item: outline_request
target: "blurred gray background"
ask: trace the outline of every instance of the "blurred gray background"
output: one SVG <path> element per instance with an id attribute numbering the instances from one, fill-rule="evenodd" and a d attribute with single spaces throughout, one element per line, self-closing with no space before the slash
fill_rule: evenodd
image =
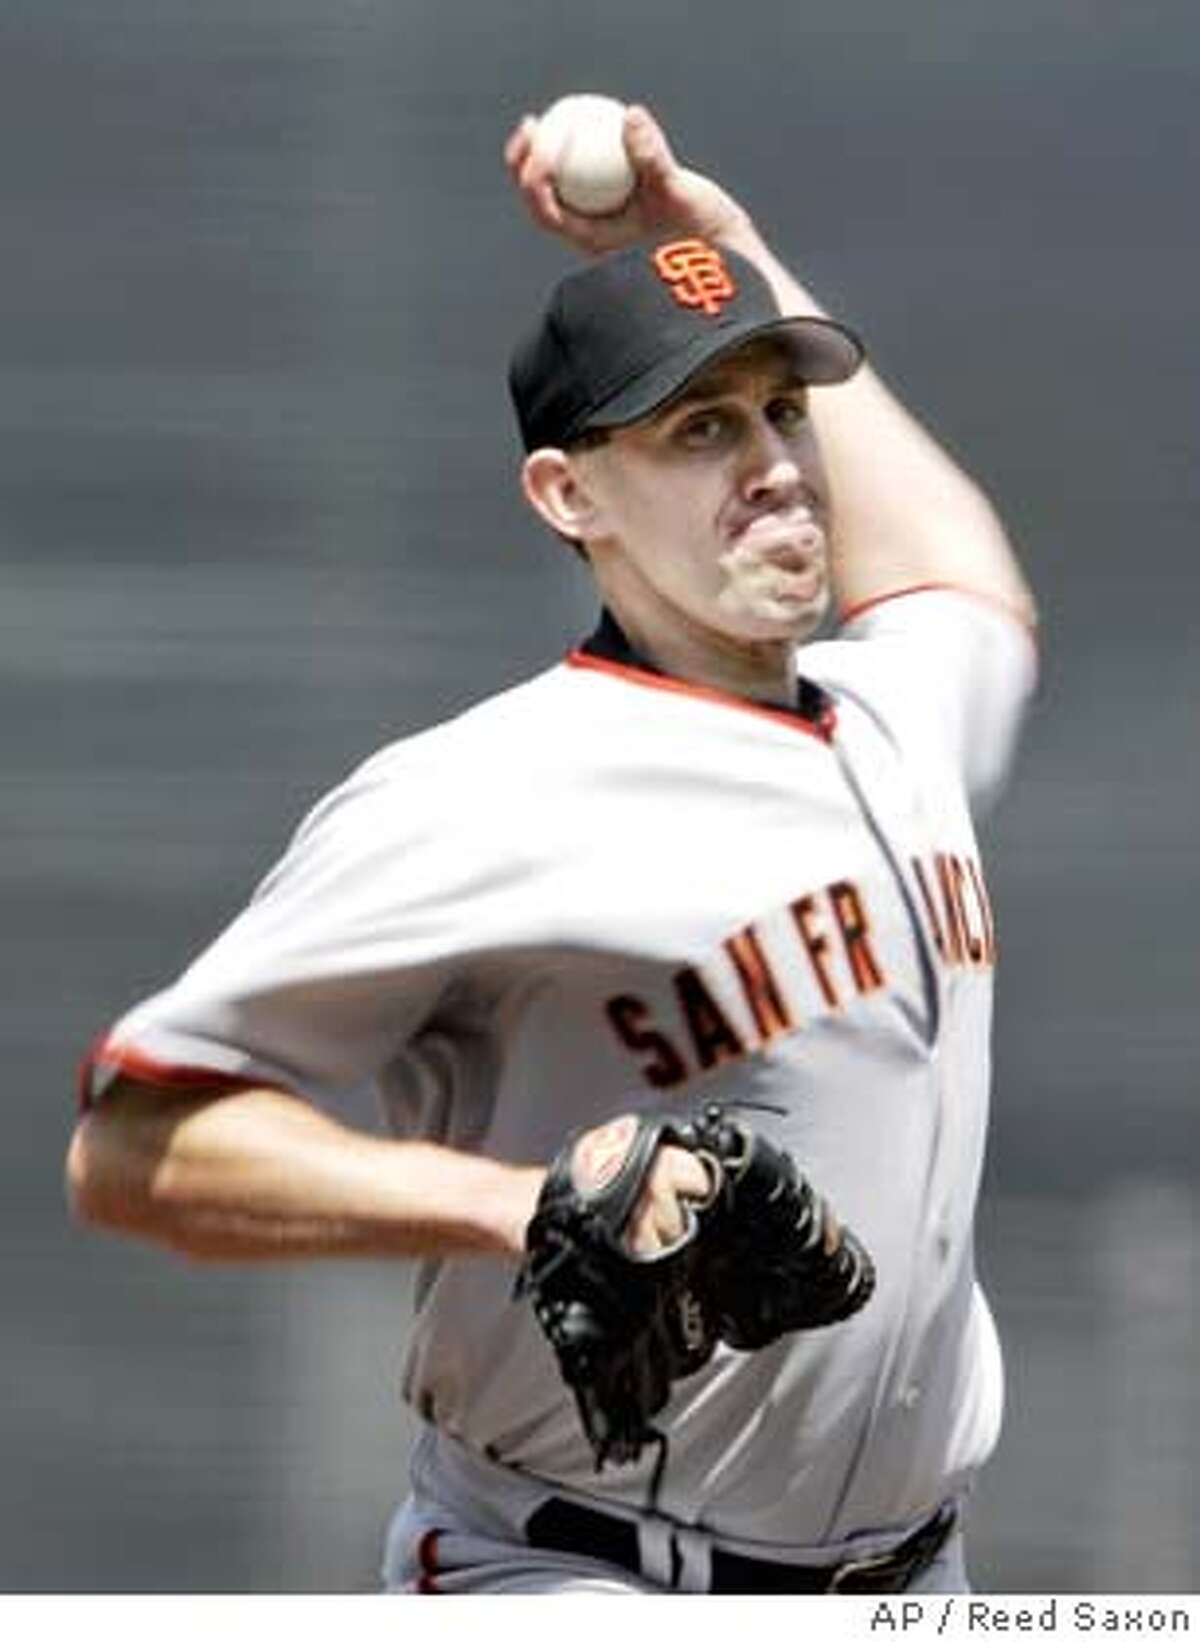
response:
<path id="1" fill-rule="evenodd" d="M 171 974 L 232 913 L 311 799 L 375 746 L 550 662 L 591 618 L 585 580 L 521 506 L 503 377 L 507 349 L 566 255 L 533 233 L 510 198 L 498 151 L 512 121 L 569 89 L 603 89 L 656 107 L 684 156 L 738 191 L 827 302 L 865 329 L 883 369 L 998 496 L 1041 594 L 1045 631 L 1043 689 L 1015 786 L 986 836 L 1003 941 L 993 1141 L 981 1220 L 981 1261 L 1008 1351 L 1007 1432 L 975 1503 L 972 1565 L 985 1590 L 1198 1591 L 1197 1508 L 1197 762 L 1200 11 L 1193 0 L 742 0 L 610 0 L 605 7 L 475 0 L 5 0 L 0 17 L 0 699 L 4 744 L 0 871 L 6 1138 L 0 1170 L 0 1588 L 18 1592 L 371 1590 L 384 1520 L 403 1483 L 409 1429 L 394 1392 L 409 1298 L 406 1272 L 374 1264 L 246 1271 L 199 1268 L 71 1225 L 59 1185 L 75 1060 L 106 1020 Z"/>

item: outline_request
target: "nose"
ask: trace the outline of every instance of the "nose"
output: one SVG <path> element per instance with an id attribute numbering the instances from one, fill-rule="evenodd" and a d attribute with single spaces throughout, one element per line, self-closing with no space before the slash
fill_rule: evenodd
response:
<path id="1" fill-rule="evenodd" d="M 794 440 L 788 440 L 771 422 L 764 420 L 755 423 L 747 443 L 742 476 L 742 493 L 747 501 L 761 503 L 767 500 L 787 500 L 809 489 L 799 451 Z"/>

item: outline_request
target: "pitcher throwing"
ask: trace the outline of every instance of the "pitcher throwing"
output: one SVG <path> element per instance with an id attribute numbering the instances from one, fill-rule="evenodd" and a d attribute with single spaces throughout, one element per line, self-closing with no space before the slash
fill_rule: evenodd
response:
<path id="1" fill-rule="evenodd" d="M 68 1172 L 78 1212 L 91 1221 L 212 1258 L 375 1256 L 423 1261 L 404 1389 L 421 1423 L 410 1486 L 387 1541 L 385 1584 L 403 1592 L 919 1592 L 964 1590 L 963 1503 L 999 1432 L 1003 1385 L 996 1333 L 975 1276 L 971 1238 L 987 1121 L 995 928 L 971 816 L 1003 779 L 1035 674 L 1032 601 L 992 505 L 868 366 L 858 332 L 825 316 L 726 191 L 678 163 L 653 116 L 635 107 L 623 127 L 637 188 L 618 215 L 575 217 L 561 205 L 527 119 L 506 148 L 513 188 L 538 225 L 581 253 L 515 351 L 510 375 L 528 504 L 595 580 L 598 625 L 555 666 L 445 723 L 379 751 L 314 808 L 242 913 L 177 980 L 118 1019 L 90 1055 Z M 348 1127 L 323 1108 L 365 1082 L 379 1089 L 388 1136 Z"/>

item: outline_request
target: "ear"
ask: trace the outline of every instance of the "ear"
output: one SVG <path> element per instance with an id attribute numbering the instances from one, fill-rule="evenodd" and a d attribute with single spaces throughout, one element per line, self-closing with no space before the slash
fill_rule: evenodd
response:
<path id="1" fill-rule="evenodd" d="M 521 471 L 522 489 L 529 504 L 553 531 L 576 542 L 584 542 L 598 534 L 599 506 L 575 462 L 559 448 L 545 447 L 536 450 L 527 457 Z"/>

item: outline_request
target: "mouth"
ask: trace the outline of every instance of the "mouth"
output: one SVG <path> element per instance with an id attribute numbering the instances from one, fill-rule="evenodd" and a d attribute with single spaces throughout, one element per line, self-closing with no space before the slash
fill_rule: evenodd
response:
<path id="1" fill-rule="evenodd" d="M 811 564 L 803 569 L 779 571 L 767 590 L 772 601 L 781 606 L 808 606 L 825 592 L 826 580 L 823 568 L 818 564 Z"/>
<path id="2" fill-rule="evenodd" d="M 824 553 L 826 541 L 825 530 L 819 517 L 807 510 L 785 514 L 767 513 L 754 516 L 739 526 L 734 533 L 736 549 L 751 549 L 767 562 L 789 570 L 803 570 Z"/>
<path id="3" fill-rule="evenodd" d="M 730 594 L 749 608 L 791 619 L 799 614 L 807 615 L 827 598 L 828 587 L 826 554 L 813 543 L 800 544 L 790 539 L 771 542 L 770 546 L 749 546 L 743 541 L 723 561 Z"/>
<path id="4" fill-rule="evenodd" d="M 760 555 L 760 561 L 767 570 L 778 572 L 790 581 L 797 578 L 808 580 L 823 574 L 823 556 L 816 546 L 801 546 L 786 544 L 770 550 Z"/>
<path id="5" fill-rule="evenodd" d="M 767 513 L 754 516 L 736 531 L 730 557 L 739 562 L 745 571 L 763 576 L 785 597 L 809 597 L 823 586 L 826 571 L 827 543 L 822 522 L 806 509 L 785 514 Z"/>

